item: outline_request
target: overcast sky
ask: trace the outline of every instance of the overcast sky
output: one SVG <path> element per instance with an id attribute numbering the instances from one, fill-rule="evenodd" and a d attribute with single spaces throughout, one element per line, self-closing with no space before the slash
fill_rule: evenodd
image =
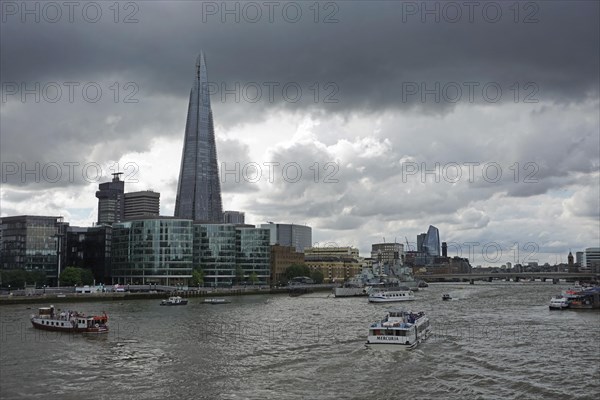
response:
<path id="1" fill-rule="evenodd" d="M 315 245 L 352 245 L 367 257 L 371 243 L 384 241 L 413 242 L 431 224 L 439 228 L 442 241 L 451 242 L 450 253 L 469 257 L 473 266 L 523 262 L 566 262 L 566 253 L 600 245 L 599 3 L 595 1 L 507 2 L 249 2 L 95 2 L 29 2 L 3 1 L 0 30 L 2 99 L 0 117 L 1 215 L 62 215 L 71 225 L 90 226 L 97 218 L 96 190 L 117 168 L 125 173 L 126 191 L 152 189 L 161 193 L 161 215 L 173 215 L 188 100 L 196 57 L 203 49 L 207 61 L 225 210 L 245 210 L 247 223 L 281 222 L 312 225 Z"/>

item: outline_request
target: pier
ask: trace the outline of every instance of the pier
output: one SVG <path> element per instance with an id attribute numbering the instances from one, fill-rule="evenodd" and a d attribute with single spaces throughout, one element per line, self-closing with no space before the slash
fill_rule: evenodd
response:
<path id="1" fill-rule="evenodd" d="M 82 302 L 117 301 L 143 299 L 163 299 L 169 296 L 179 296 L 187 298 L 200 297 L 216 297 L 250 295 L 269 294 L 287 294 L 293 290 L 312 291 L 330 291 L 337 285 L 331 284 L 313 284 L 311 285 L 297 285 L 281 287 L 255 286 L 248 286 L 228 288 L 196 287 L 189 287 L 158 285 L 122 285 L 123 291 L 111 291 L 88 293 L 76 293 L 73 287 L 18 290 L 12 290 L 10 294 L 4 292 L 0 297 L 0 305 L 27 303 L 37 303 L 51 301 L 55 303 L 68 302 Z"/>

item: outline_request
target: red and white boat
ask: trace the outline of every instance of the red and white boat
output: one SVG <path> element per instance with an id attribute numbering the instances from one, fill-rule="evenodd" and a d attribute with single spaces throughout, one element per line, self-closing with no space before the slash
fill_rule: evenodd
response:
<path id="1" fill-rule="evenodd" d="M 49 307 L 42 307 L 38 309 L 38 315 L 31 315 L 31 321 L 34 328 L 51 331 L 57 331 L 69 333 L 88 333 L 97 334 L 108 333 L 108 327 L 107 325 L 108 317 L 104 311 L 101 316 L 93 315 L 87 315 L 74 311 L 62 311 L 57 313 L 52 305 Z"/>

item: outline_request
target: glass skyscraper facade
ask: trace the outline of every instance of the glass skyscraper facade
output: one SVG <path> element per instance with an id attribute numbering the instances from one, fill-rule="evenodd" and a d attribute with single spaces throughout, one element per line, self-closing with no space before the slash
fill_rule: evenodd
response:
<path id="1" fill-rule="evenodd" d="M 221 223 L 223 219 L 220 185 L 212 112 L 210 102 L 208 77 L 204 54 L 200 53 L 196 63 L 194 81 L 190 94 L 186 126 L 175 208 L 175 217 L 211 223 Z"/>
<path id="2" fill-rule="evenodd" d="M 430 256 L 440 256 L 440 245 L 439 232 L 437 228 L 431 225 L 430 225 L 424 239 L 423 245 L 423 249 L 426 254 Z"/>
<path id="3" fill-rule="evenodd" d="M 59 271 L 64 269 L 66 261 L 64 256 L 66 244 L 65 240 L 68 223 L 64 222 L 62 217 L 40 216 L 23 215 L 23 216 L 2 217 L 2 239 L 0 243 L 0 256 L 2 268 L 10 270 L 15 269 L 24 269 L 28 271 L 42 270 L 46 275 L 47 280 L 50 285 L 55 285 L 58 280 Z"/>
<path id="4" fill-rule="evenodd" d="M 194 266 L 200 266 L 204 273 L 204 281 L 206 286 L 231 286 L 235 278 L 236 250 L 236 230 L 234 225 L 226 224 L 196 224 L 194 227 Z"/>
<path id="5" fill-rule="evenodd" d="M 262 224 L 261 227 L 270 231 L 270 244 L 273 245 L 278 244 L 284 246 L 294 246 L 297 252 L 304 252 L 305 247 L 306 248 L 312 247 L 312 228 L 304 225 L 288 224 L 269 223 L 267 224 Z"/>
<path id="6" fill-rule="evenodd" d="M 204 281 L 206 286 L 220 287 L 233 285 L 239 279 L 249 282 L 253 272 L 256 276 L 256 284 L 267 284 L 270 277 L 270 256 L 269 233 L 267 229 L 248 227 L 237 227 L 232 224 L 195 224 L 194 229 L 194 266 L 200 266 L 204 273 Z M 240 269 L 242 276 L 236 276 Z"/>
<path id="7" fill-rule="evenodd" d="M 270 232 L 268 229 L 253 228 L 240 228 L 236 228 L 236 267 L 241 267 L 244 272 L 244 277 L 250 277 L 255 273 L 257 284 L 268 284 L 270 277 L 270 244 L 269 246 Z"/>
<path id="8" fill-rule="evenodd" d="M 153 283 L 165 285 L 187 284 L 192 272 L 193 252 L 193 234 L 192 221 L 180 219 L 159 217 L 160 218 L 133 220 L 114 224 L 112 238 L 112 277 L 113 283 L 124 284 L 148 284 Z"/>

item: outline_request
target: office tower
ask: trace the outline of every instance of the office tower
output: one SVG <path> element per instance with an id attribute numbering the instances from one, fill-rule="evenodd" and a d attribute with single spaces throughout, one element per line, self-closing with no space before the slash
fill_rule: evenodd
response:
<path id="1" fill-rule="evenodd" d="M 372 244 L 371 257 L 374 261 L 382 262 L 380 263 L 384 264 L 389 265 L 403 264 L 404 250 L 404 245 L 399 243 L 378 243 Z"/>
<path id="2" fill-rule="evenodd" d="M 294 246 L 297 252 L 304 252 L 304 249 L 312 246 L 312 228 L 304 225 L 286 224 L 279 224 L 271 222 L 267 224 L 263 224 L 259 227 L 270 230 L 270 245 L 278 244 L 282 246 Z"/>
<path id="3" fill-rule="evenodd" d="M 262 285 L 267 284 L 270 278 L 270 258 L 269 231 L 265 229 L 242 226 L 236 226 L 232 224 L 193 224 L 194 237 L 193 250 L 193 264 L 203 267 L 205 285 L 216 287 L 226 287 L 244 282 L 253 283 Z"/>
<path id="4" fill-rule="evenodd" d="M 97 283 L 110 283 L 111 240 L 112 234 L 112 226 L 106 225 L 91 227 L 84 227 L 68 226 L 66 234 L 66 265 L 90 269 Z"/>
<path id="5" fill-rule="evenodd" d="M 157 216 L 156 217 L 130 220 L 113 225 L 111 250 L 112 284 L 139 284 L 182 285 L 187 283 L 192 276 L 193 260 L 193 229 L 191 220 Z"/>
<path id="6" fill-rule="evenodd" d="M 584 265 L 583 261 L 584 255 L 585 254 L 581 251 L 577 251 L 576 254 L 576 265 L 577 263 L 580 267 Z"/>
<path id="7" fill-rule="evenodd" d="M 586 248 L 584 256 L 584 267 L 596 271 L 600 268 L 600 247 L 594 247 L 592 248 Z"/>
<path id="8" fill-rule="evenodd" d="M 155 216 L 159 215 L 160 207 L 160 193 L 148 190 L 148 191 L 129 192 L 124 194 L 124 219 L 129 219 L 144 216 Z"/>
<path id="9" fill-rule="evenodd" d="M 423 244 L 425 240 L 426 234 L 427 233 L 422 233 L 418 235 L 417 236 L 417 252 L 422 253 L 424 253 Z"/>
<path id="10" fill-rule="evenodd" d="M 229 224 L 245 224 L 245 214 L 244 212 L 234 211 L 224 211 L 223 214 L 224 223 Z"/>
<path id="11" fill-rule="evenodd" d="M 110 225 L 114 223 L 123 220 L 124 214 L 124 181 L 121 181 L 119 177 L 122 173 L 113 173 L 113 181 L 100 184 L 99 189 L 96 193 L 96 197 L 98 198 L 98 225 L 106 224 Z"/>
<path id="12" fill-rule="evenodd" d="M 1 269 L 23 269 L 27 271 L 44 271 L 49 285 L 57 285 L 59 275 L 66 265 L 65 251 L 66 247 L 66 235 L 68 224 L 64 222 L 62 217 L 21 215 L 21 216 L 2 217 L 2 240 L 0 244 Z"/>
<path id="13" fill-rule="evenodd" d="M 210 101 L 207 71 L 204 54 L 200 53 L 196 63 L 194 80 L 190 95 L 177 193 L 175 208 L 175 217 L 211 223 L 221 223 L 223 218 L 220 186 L 212 111 Z"/>
<path id="14" fill-rule="evenodd" d="M 442 255 L 443 257 L 447 257 L 447 244 L 446 242 L 442 242 Z"/>
<path id="15" fill-rule="evenodd" d="M 429 227 L 423 243 L 424 252 L 430 256 L 440 256 L 440 245 L 439 232 L 437 228 L 431 225 Z"/>

